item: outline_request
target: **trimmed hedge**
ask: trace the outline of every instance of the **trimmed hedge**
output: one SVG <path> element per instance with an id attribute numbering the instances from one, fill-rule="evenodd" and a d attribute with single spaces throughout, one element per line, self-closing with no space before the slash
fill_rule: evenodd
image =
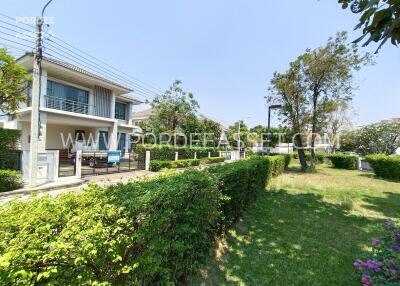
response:
<path id="1" fill-rule="evenodd" d="M 353 170 L 357 170 L 358 166 L 358 158 L 354 156 L 341 153 L 336 153 L 328 156 L 327 157 L 331 162 L 334 168 L 344 169 Z"/>
<path id="2" fill-rule="evenodd" d="M 204 164 L 212 164 L 221 163 L 225 161 L 225 158 L 223 157 L 212 157 L 208 158 L 205 158 L 201 159 L 201 163 Z"/>
<path id="3" fill-rule="evenodd" d="M 216 237 L 223 230 L 237 219 L 255 198 L 258 192 L 264 190 L 267 182 L 271 160 L 260 157 L 250 159 L 211 168 L 210 170 L 181 172 L 113 186 L 105 189 L 91 185 L 86 192 L 62 194 L 56 197 L 40 197 L 27 202 L 19 201 L 0 207 L 0 285 L 160 285 L 186 284 L 185 278 L 195 273 L 208 258 Z"/>
<path id="4" fill-rule="evenodd" d="M 0 169 L 9 169 L 18 170 L 20 166 L 20 151 L 16 151 L 17 147 L 21 134 L 21 130 L 10 129 L 6 129 L 0 128 Z"/>
<path id="5" fill-rule="evenodd" d="M 225 198 L 222 205 L 222 215 L 220 223 L 221 231 L 225 230 L 240 218 L 243 213 L 247 208 L 249 204 L 253 202 L 256 198 L 258 193 L 265 190 L 266 185 L 269 178 L 270 166 L 269 160 L 267 160 L 263 157 L 259 156 L 255 156 L 250 159 L 241 161 L 212 168 L 209 169 L 210 173 L 216 175 L 218 179 L 220 191 Z"/>
<path id="6" fill-rule="evenodd" d="M 219 151 L 214 148 L 204 148 L 200 147 L 190 148 L 176 148 L 172 146 L 166 145 L 150 145 L 140 144 L 136 146 L 135 151 L 139 165 L 144 166 L 145 162 L 145 155 L 146 151 L 151 151 L 151 160 L 175 160 L 175 153 L 178 152 L 180 160 L 189 159 L 194 159 L 194 155 L 196 152 L 198 160 L 199 159 L 208 157 L 209 151 L 212 157 L 216 157 L 219 156 Z"/>
<path id="7" fill-rule="evenodd" d="M 199 166 L 200 164 L 200 160 L 198 159 L 191 159 L 189 160 L 185 160 L 169 161 L 151 160 L 150 163 L 150 168 L 149 166 L 150 171 L 157 172 L 163 169 L 169 169 L 184 168 L 188 167 Z"/>
<path id="8" fill-rule="evenodd" d="M 283 156 L 284 158 L 284 169 L 287 169 L 289 166 L 292 159 L 293 154 L 270 154 L 273 156 Z"/>
<path id="9" fill-rule="evenodd" d="M 24 187 L 23 186 L 23 184 L 20 172 L 12 170 L 0 170 L 0 192 L 5 192 L 10 191 Z"/>
<path id="10" fill-rule="evenodd" d="M 383 178 L 396 180 L 400 180 L 400 156 L 390 156 L 382 154 L 378 154 L 376 155 L 369 155 L 365 157 L 366 161 L 368 161 L 371 165 L 373 169 L 375 174 L 379 177 Z"/>
<path id="11" fill-rule="evenodd" d="M 327 157 L 325 153 L 317 152 L 316 151 L 317 163 L 324 163 L 325 157 Z M 312 159 L 311 153 L 309 152 L 305 152 L 306 160 L 310 162 Z M 294 159 L 298 159 L 298 153 L 296 152 L 292 152 L 294 153 L 291 153 Z"/>

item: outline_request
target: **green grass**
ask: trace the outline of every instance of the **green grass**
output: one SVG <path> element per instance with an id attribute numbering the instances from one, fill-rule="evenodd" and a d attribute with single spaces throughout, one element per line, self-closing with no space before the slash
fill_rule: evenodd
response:
<path id="1" fill-rule="evenodd" d="M 360 285 L 359 278 L 353 275 L 353 261 L 370 250 L 369 244 L 372 238 L 378 238 L 382 230 L 382 224 L 387 218 L 396 219 L 400 218 L 400 183 L 386 181 L 374 178 L 373 175 L 355 171 L 333 169 L 325 165 L 320 165 L 316 174 L 303 174 L 297 171 L 297 166 L 293 166 L 289 172 L 273 179 L 267 192 L 262 193 L 256 203 L 229 234 L 216 251 L 216 256 L 202 272 L 201 285 L 356 285 Z"/>

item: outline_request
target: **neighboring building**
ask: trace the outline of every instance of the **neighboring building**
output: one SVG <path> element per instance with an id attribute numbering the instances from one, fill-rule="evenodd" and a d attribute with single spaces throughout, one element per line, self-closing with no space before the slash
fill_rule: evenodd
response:
<path id="1" fill-rule="evenodd" d="M 152 114 L 153 116 L 153 108 L 147 108 L 149 109 L 141 110 L 143 111 L 134 112 L 132 116 L 132 121 L 134 126 L 140 126 L 140 122 L 141 123 L 146 120 L 149 119 Z"/>
<path id="2" fill-rule="evenodd" d="M 130 149 L 130 137 L 141 132 L 140 128 L 134 126 L 132 118 L 133 106 L 143 103 L 130 95 L 131 89 L 70 64 L 50 58 L 44 57 L 42 61 L 42 74 L 40 104 L 40 133 L 38 153 L 45 153 L 52 150 L 58 151 L 60 160 L 72 157 L 77 150 L 117 150 L 126 151 Z M 31 91 L 28 91 L 28 103 L 20 107 L 14 119 L 8 117 L 0 119 L 2 127 L 22 130 L 21 147 L 22 152 L 29 153 L 30 145 L 31 112 L 30 101 Z M 20 58 L 16 61 L 32 74 L 34 57 L 29 53 Z M 26 161 L 22 165 L 28 165 Z"/>

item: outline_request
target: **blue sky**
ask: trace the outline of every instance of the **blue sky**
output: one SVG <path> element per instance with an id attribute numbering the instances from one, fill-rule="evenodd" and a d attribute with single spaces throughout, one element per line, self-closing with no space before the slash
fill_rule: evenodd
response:
<path id="1" fill-rule="evenodd" d="M 273 72 L 286 70 L 290 61 L 294 59 L 306 49 L 321 46 L 338 31 L 349 31 L 351 40 L 357 38 L 360 33 L 351 31 L 357 23 L 357 16 L 341 9 L 336 0 L 256 0 L 200 0 L 148 0 L 144 1 L 128 0 L 101 1 L 96 0 L 54 0 L 45 15 L 55 17 L 51 29 L 57 36 L 71 44 L 144 81 L 164 90 L 176 79 L 182 80 L 185 89 L 194 93 L 200 104 L 202 113 L 219 120 L 226 125 L 242 118 L 250 125 L 266 124 L 267 113 L 264 98 Z M 356 77 L 356 83 L 360 88 L 355 92 L 354 105 L 359 115 L 355 122 L 359 125 L 400 116 L 400 82 L 399 77 L 400 49 L 388 44 L 380 52 L 375 65 L 364 68 Z M 46 0 L 2 0 L 1 12 L 10 16 L 37 16 Z M 362 50 L 374 52 L 375 45 Z"/>

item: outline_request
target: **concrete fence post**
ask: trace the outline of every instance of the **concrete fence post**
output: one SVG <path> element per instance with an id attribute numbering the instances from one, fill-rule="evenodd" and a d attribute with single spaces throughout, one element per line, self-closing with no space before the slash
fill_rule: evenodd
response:
<path id="1" fill-rule="evenodd" d="M 175 152 L 175 161 L 178 161 L 179 159 L 179 153 L 177 152 Z"/>
<path id="2" fill-rule="evenodd" d="M 145 162 L 145 170 L 148 171 L 150 170 L 150 162 L 151 156 L 150 151 L 146 151 Z"/>
<path id="3" fill-rule="evenodd" d="M 246 159 L 246 152 L 244 151 L 243 155 L 243 159 Z"/>
<path id="4" fill-rule="evenodd" d="M 194 152 L 194 159 L 197 159 L 197 152 Z"/>
<path id="5" fill-rule="evenodd" d="M 82 150 L 78 150 L 76 153 L 75 162 L 75 168 L 76 172 L 75 174 L 76 178 L 81 178 L 82 176 L 81 169 L 82 161 Z"/>
<path id="6" fill-rule="evenodd" d="M 211 158 L 211 152 L 208 152 L 208 158 Z M 221 152 L 220 151 L 220 153 L 221 153 Z M 221 156 L 220 155 L 220 157 L 221 157 Z"/>

